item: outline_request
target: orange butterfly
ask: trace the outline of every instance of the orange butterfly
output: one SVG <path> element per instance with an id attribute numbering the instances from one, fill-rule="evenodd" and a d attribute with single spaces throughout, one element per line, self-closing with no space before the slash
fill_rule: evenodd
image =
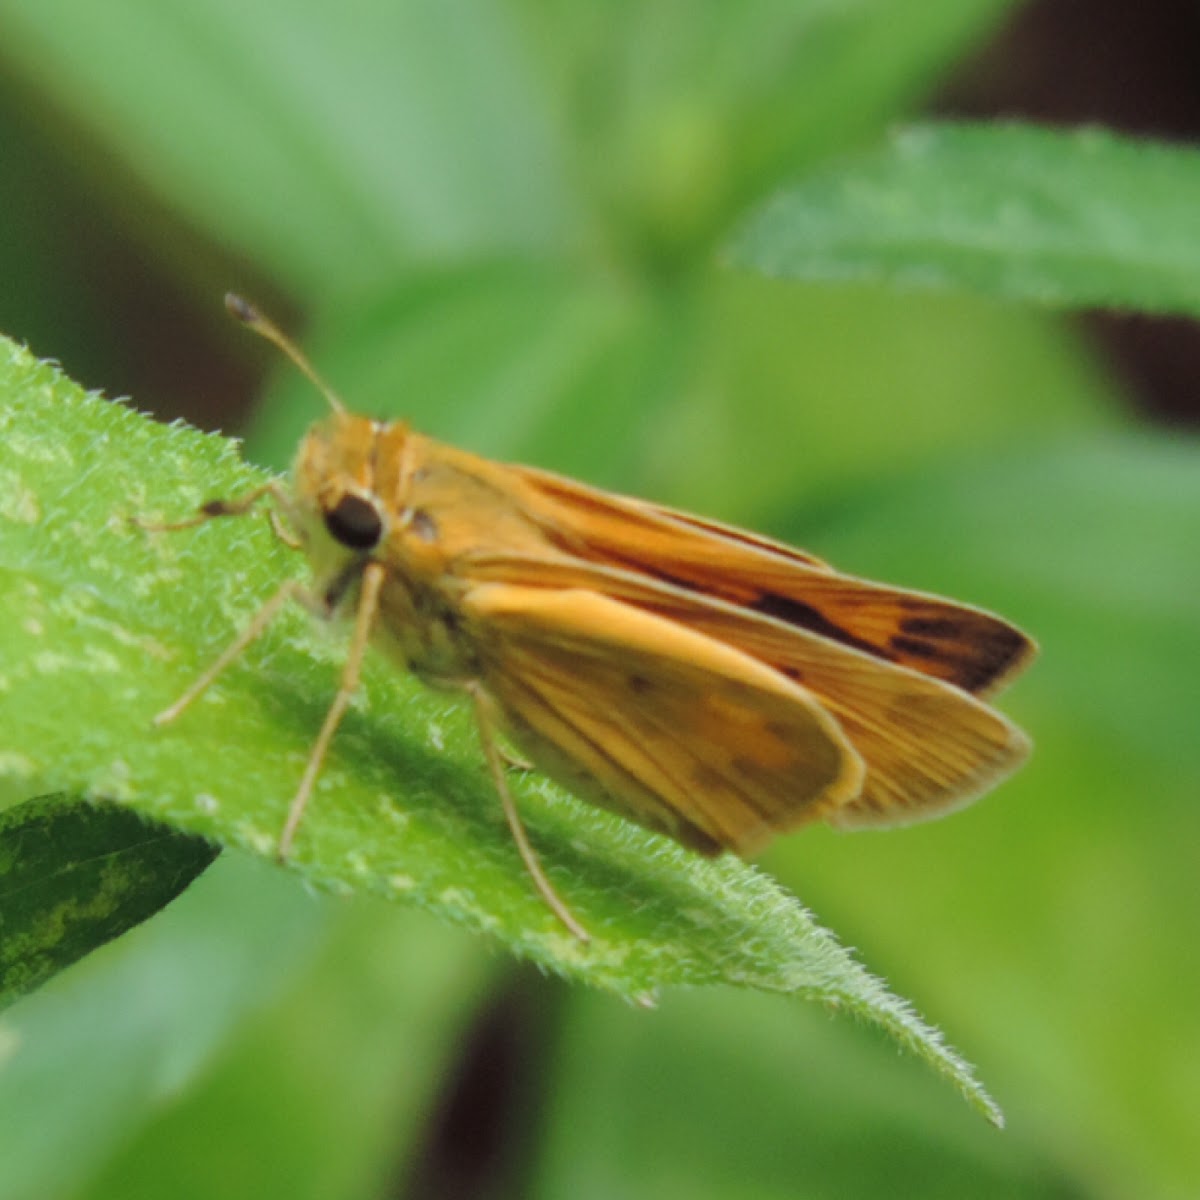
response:
<path id="1" fill-rule="evenodd" d="M 523 860 L 548 907 L 582 940 L 588 935 L 551 886 L 530 846 L 508 788 L 499 730 L 539 768 L 579 795 L 704 853 L 754 853 L 775 837 L 819 818 L 839 827 L 884 826 L 929 818 L 965 804 L 1014 770 L 1029 753 L 1025 735 L 982 699 L 1012 679 L 1036 652 L 1031 639 L 995 615 L 952 601 L 845 576 L 802 551 L 717 522 L 603 491 L 540 470 L 496 463 L 427 438 L 400 421 L 383 423 L 350 413 L 279 330 L 245 302 L 231 295 L 226 302 L 235 316 L 283 349 L 325 393 L 333 412 L 301 442 L 290 486 L 273 483 L 233 501 L 210 501 L 193 520 L 159 528 L 182 528 L 271 501 L 276 529 L 310 559 L 313 583 L 286 582 L 207 672 L 157 722 L 175 719 L 294 597 L 324 616 L 352 615 L 354 629 L 338 692 L 322 725 L 280 838 L 280 856 L 288 853 L 334 732 L 355 689 L 367 644 L 373 644 L 432 686 L 467 694 L 474 707 L 486 760 Z"/>

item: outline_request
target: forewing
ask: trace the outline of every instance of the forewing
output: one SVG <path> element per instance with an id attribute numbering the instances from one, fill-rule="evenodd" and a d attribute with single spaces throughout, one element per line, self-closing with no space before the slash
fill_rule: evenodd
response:
<path id="1" fill-rule="evenodd" d="M 835 812 L 859 794 L 863 766 L 838 725 L 806 689 L 746 655 L 695 630 L 593 591 L 486 584 L 468 590 L 460 610 L 480 659 L 480 679 L 519 746 L 545 771 L 588 798 L 704 852 L 727 848 L 745 854 L 757 850 L 777 834 Z"/>
<path id="2" fill-rule="evenodd" d="M 525 506 L 556 548 L 595 563 L 635 572 L 684 591 L 707 595 L 978 694 L 993 693 L 1031 660 L 1035 646 L 1020 630 L 993 614 L 948 600 L 841 575 L 806 553 L 743 530 L 588 487 L 571 480 L 528 468 L 511 468 L 525 491 Z"/>

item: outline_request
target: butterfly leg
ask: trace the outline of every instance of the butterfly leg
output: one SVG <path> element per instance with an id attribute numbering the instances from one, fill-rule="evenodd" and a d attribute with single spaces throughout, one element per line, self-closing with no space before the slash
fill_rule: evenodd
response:
<path id="1" fill-rule="evenodd" d="M 301 589 L 296 581 L 288 581 L 274 593 L 212 665 L 171 705 L 155 716 L 153 723 L 157 726 L 168 724 L 185 711 L 246 648 L 258 638 L 289 600 L 300 595 Z M 231 500 L 211 500 L 202 505 L 192 517 L 176 522 L 149 522 L 137 517 L 130 518 L 138 527 L 150 532 L 173 532 L 193 528 L 219 517 L 244 515 L 264 497 L 269 497 L 277 503 L 270 513 L 271 527 L 285 544 L 298 548 L 298 542 L 280 525 L 277 510 L 283 499 L 278 484 L 273 481 Z"/>
<path id="2" fill-rule="evenodd" d="M 374 618 L 376 614 L 379 594 L 385 575 L 385 568 L 379 562 L 369 562 L 364 569 L 352 636 L 337 693 L 327 713 L 311 752 L 305 771 L 291 805 L 277 848 L 277 858 L 282 862 L 288 857 L 297 830 L 335 732 L 357 688 Z"/>
<path id="3" fill-rule="evenodd" d="M 240 496 L 229 500 L 214 499 L 203 503 L 193 516 L 176 522 L 148 522 L 138 517 L 130 518 L 135 525 L 150 532 L 173 532 L 196 527 L 219 517 L 244 515 L 263 498 L 269 496 L 279 504 L 283 501 L 278 482 L 272 481 Z"/>
<path id="4" fill-rule="evenodd" d="M 543 900 L 568 930 L 583 943 L 590 942 L 590 936 L 558 895 L 543 870 L 535 852 L 530 843 L 508 786 L 505 770 L 505 756 L 497 741 L 493 719 L 487 707 L 487 698 L 477 683 L 467 688 L 472 699 L 486 761 L 495 786 L 500 796 L 505 817 L 523 862 Z"/>
<path id="5" fill-rule="evenodd" d="M 223 517 L 245 515 L 262 499 L 268 497 L 274 502 L 268 513 L 268 518 L 272 531 L 279 540 L 291 549 L 298 550 L 304 548 L 301 540 L 289 530 L 279 514 L 288 510 L 287 498 L 276 481 L 272 481 L 238 497 L 228 500 L 215 499 L 205 502 L 193 516 L 174 522 L 150 522 L 138 517 L 131 518 L 132 523 L 149 532 L 173 532 L 195 528 L 211 520 Z"/>

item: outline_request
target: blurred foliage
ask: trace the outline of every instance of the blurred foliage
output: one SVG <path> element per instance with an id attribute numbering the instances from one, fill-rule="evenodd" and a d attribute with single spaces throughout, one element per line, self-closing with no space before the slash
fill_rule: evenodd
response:
<path id="1" fill-rule="evenodd" d="M 453 929 L 364 899 L 314 902 L 283 875 L 231 857 L 172 907 L 19 1003 L 0 1023 L 0 1198 L 325 1195 L 613 1196 L 964 1195 L 1147 1197 L 1194 1195 L 1200 1180 L 1200 967 L 1193 948 L 1197 918 L 1196 555 L 1200 525 L 1196 442 L 1138 428 L 1100 364 L 1059 322 L 1002 298 L 1191 308 L 1193 241 L 1165 216 L 1192 211 L 1193 155 L 1091 140 L 1110 155 L 1078 161 L 1079 139 L 982 129 L 931 135 L 955 156 L 953 188 L 913 164 L 885 127 L 910 114 L 1011 6 L 996 0 L 871 0 L 395 2 L 120 0 L 104 5 L 0 0 L 5 92 L 36 114 L 35 130 L 73 159 L 68 203 L 15 153 L 0 171 L 4 312 L 32 311 L 44 356 L 122 337 L 103 296 L 140 272 L 213 296 L 260 282 L 303 307 L 320 365 L 357 409 L 404 413 L 431 433 L 792 537 L 843 567 L 1002 610 L 1040 638 L 1044 655 L 1006 706 L 1035 736 L 1034 763 L 994 797 L 949 820 L 883 836 L 807 833 L 774 850 L 767 865 L 977 1059 L 1011 1123 L 998 1137 L 909 1061 L 890 1062 L 875 1035 L 752 995 L 670 993 L 650 1016 L 533 976 L 512 975 Z M 284 378 L 255 417 L 252 456 L 278 467 L 319 403 L 300 382 Z M 948 247 L 1027 194 L 1037 180 L 1051 225 L 1016 220 L 982 267 L 949 271 Z M 514 995 L 534 1014 L 516 1059 L 484 1055 L 463 1030 Z M 804 284 L 731 267 L 750 230 L 780 269 Z M 94 214 L 69 244 L 45 236 L 55 204 Z M 98 265 L 84 236 L 111 225 L 130 250 Z M 792 238 L 809 221 L 839 238 L 840 263 L 827 242 Z M 950 282 L 979 289 L 977 297 L 900 286 Z"/>

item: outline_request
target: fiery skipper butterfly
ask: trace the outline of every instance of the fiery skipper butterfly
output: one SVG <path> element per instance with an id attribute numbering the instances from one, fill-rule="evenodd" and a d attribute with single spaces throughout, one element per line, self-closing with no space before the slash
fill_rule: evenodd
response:
<path id="1" fill-rule="evenodd" d="M 753 854 L 776 836 L 818 819 L 845 828 L 902 824 L 935 816 L 967 803 L 1017 768 L 1029 752 L 1025 735 L 982 699 L 1009 682 L 1036 652 L 1031 639 L 997 616 L 952 601 L 841 575 L 811 555 L 745 531 L 526 467 L 500 464 L 428 439 L 401 421 L 381 422 L 350 413 L 285 336 L 244 300 L 228 296 L 232 315 L 281 348 L 326 395 L 332 414 L 311 428 L 300 445 L 289 486 L 273 483 L 232 501 L 209 501 L 193 519 L 157 529 L 180 529 L 270 502 L 276 532 L 310 559 L 312 583 L 285 582 L 221 656 L 156 722 L 172 721 L 296 598 L 322 617 L 352 614 L 352 634 L 339 688 L 317 737 L 281 834 L 278 854 L 287 856 L 336 728 L 355 690 L 367 646 L 373 644 L 432 686 L 466 694 L 473 706 L 488 767 L 523 862 L 548 907 L 581 940 L 589 936 L 550 885 L 527 838 L 506 781 L 500 731 L 538 767 L 577 794 L 705 854 Z"/>

